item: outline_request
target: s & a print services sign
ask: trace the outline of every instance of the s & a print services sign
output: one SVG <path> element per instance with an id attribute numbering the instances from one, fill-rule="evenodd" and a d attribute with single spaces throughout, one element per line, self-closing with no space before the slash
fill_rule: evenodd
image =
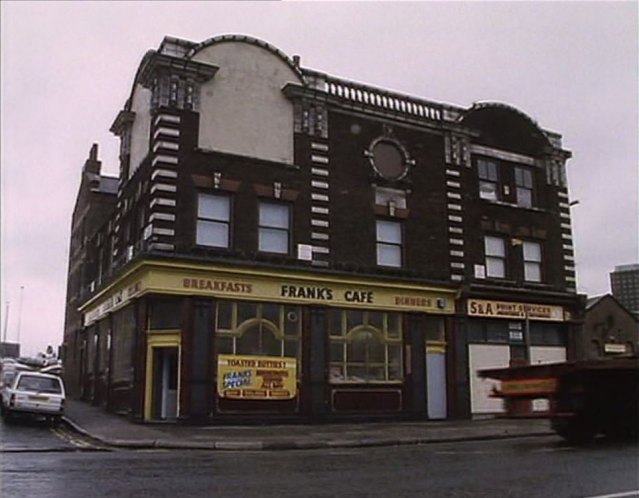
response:
<path id="1" fill-rule="evenodd" d="M 517 319 L 523 320 L 525 319 L 541 321 L 564 321 L 564 311 L 562 306 L 509 302 L 469 299 L 467 305 L 467 311 L 469 316 L 492 318 Z"/>

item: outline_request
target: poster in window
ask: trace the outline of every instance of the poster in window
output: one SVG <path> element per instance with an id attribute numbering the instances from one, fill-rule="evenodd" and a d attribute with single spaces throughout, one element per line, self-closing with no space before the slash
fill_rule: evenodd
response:
<path id="1" fill-rule="evenodd" d="M 218 357 L 217 368 L 218 378 L 217 387 L 218 395 L 222 398 L 260 400 L 285 400 L 295 398 L 297 394 L 297 359 L 289 357 L 220 355 Z"/>

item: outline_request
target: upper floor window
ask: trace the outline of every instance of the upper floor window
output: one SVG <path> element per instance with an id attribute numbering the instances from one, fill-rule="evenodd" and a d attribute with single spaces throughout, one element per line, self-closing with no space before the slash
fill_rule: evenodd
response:
<path id="1" fill-rule="evenodd" d="M 268 202 L 262 202 L 259 206 L 259 241 L 258 245 L 259 251 L 282 254 L 289 254 L 290 227 L 290 209 L 287 205 Z"/>
<path id="2" fill-rule="evenodd" d="M 487 236 L 484 238 L 485 254 L 486 276 L 490 278 L 506 278 L 506 248 L 505 239 L 493 236 Z"/>
<path id="3" fill-rule="evenodd" d="M 402 267 L 402 228 L 400 223 L 391 221 L 382 220 L 378 220 L 376 226 L 377 256 L 377 264 L 381 266 L 398 267 Z"/>
<path id="4" fill-rule="evenodd" d="M 542 254 L 541 245 L 536 242 L 525 241 L 523 244 L 524 279 L 526 282 L 542 282 L 542 277 L 541 267 L 542 265 Z"/>
<path id="5" fill-rule="evenodd" d="M 516 200 L 517 205 L 523 207 L 532 207 L 533 203 L 533 173 L 530 169 L 521 167 L 515 167 Z"/>
<path id="6" fill-rule="evenodd" d="M 479 159 L 477 164 L 479 181 L 479 192 L 480 198 L 495 201 L 499 200 L 499 187 L 498 166 L 495 161 L 484 159 Z"/>
<path id="7" fill-rule="evenodd" d="M 198 207 L 196 237 L 196 243 L 199 245 L 224 248 L 228 248 L 230 239 L 230 198 L 225 195 L 203 194 L 198 194 Z"/>

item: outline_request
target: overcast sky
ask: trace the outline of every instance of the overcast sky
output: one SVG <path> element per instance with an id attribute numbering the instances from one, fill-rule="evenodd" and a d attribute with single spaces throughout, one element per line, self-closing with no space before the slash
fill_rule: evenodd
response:
<path id="1" fill-rule="evenodd" d="M 616 265 L 638 262 L 638 75 L 637 2 L 612 3 L 488 2 L 288 2 L 284 3 L 162 2 L 31 2 L 1 1 L 1 277 L 2 333 L 5 329 L 6 304 L 10 302 L 7 340 L 22 342 L 23 353 L 32 354 L 62 342 L 71 215 L 83 165 L 92 143 L 98 142 L 104 172 L 117 175 L 118 141 L 107 131 L 128 96 L 138 64 L 147 50 L 157 48 L 166 34 L 198 42 L 222 34 L 246 34 L 266 40 L 289 55 L 299 54 L 305 67 L 446 103 L 467 107 L 480 100 L 503 101 L 527 113 L 543 127 L 563 134 L 565 147 L 574 153 L 568 165 L 570 198 L 580 203 L 572 208 L 579 291 L 591 295 L 609 292 L 609 273 Z"/>

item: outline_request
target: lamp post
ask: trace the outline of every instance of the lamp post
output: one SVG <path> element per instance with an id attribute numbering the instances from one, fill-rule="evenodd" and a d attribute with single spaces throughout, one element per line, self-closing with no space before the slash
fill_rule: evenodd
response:
<path id="1" fill-rule="evenodd" d="M 7 329 L 8 325 L 9 307 L 9 301 L 6 301 L 5 312 L 5 317 L 2 342 L 6 342 L 7 340 Z"/>
<path id="2" fill-rule="evenodd" d="M 19 305 L 18 314 L 17 335 L 17 343 L 20 344 L 20 338 L 21 320 L 22 308 L 23 298 L 23 294 L 24 286 L 20 286 L 20 294 Z"/>

